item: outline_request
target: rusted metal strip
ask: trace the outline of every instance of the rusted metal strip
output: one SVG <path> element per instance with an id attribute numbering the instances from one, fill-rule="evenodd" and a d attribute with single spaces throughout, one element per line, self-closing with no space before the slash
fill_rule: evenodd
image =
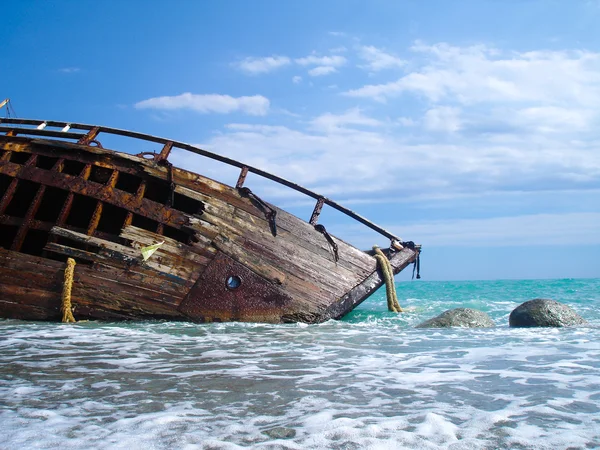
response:
<path id="1" fill-rule="evenodd" d="M 147 185 L 145 180 L 142 180 L 136 192 L 135 196 L 135 200 L 136 204 L 141 204 L 142 199 L 144 196 L 146 189 Z M 132 212 L 128 212 L 125 219 L 123 227 L 125 227 L 132 224 L 133 218 L 133 214 Z"/>
<path id="2" fill-rule="evenodd" d="M 98 201 L 95 209 L 88 226 L 87 231 L 87 235 L 93 235 L 97 228 L 101 218 L 103 210 L 103 201 Z M 119 174 L 118 170 L 114 170 L 106 183 L 107 188 L 107 192 L 112 193 L 117 182 Z"/>
<path id="3" fill-rule="evenodd" d="M 100 221 L 103 209 L 103 202 L 99 201 L 98 201 L 89 223 L 86 234 L 91 236 L 92 235 L 93 235 Z"/>
<path id="4" fill-rule="evenodd" d="M 71 210 L 74 198 L 74 193 L 69 191 L 58 218 L 56 222 L 56 225 L 60 226 L 64 225 L 69 214 Z M 91 165 L 89 164 L 84 167 L 80 174 L 80 177 L 85 180 L 87 180 L 91 173 Z"/>
<path id="5" fill-rule="evenodd" d="M 13 178 L 5 193 L 0 201 L 0 215 L 4 214 L 7 207 L 13 198 L 18 186 L 18 178 Z M 32 155 L 25 164 L 25 166 L 30 166 L 35 163 L 38 156 Z M 12 165 L 13 164 L 6 161 L 8 160 L 2 160 L 1 163 L 6 164 Z M 15 166 L 20 167 L 19 164 Z"/>
<path id="6" fill-rule="evenodd" d="M 245 181 L 246 177 L 248 173 L 248 167 L 244 166 L 245 167 L 242 167 L 239 177 L 236 184 L 236 188 L 238 189 L 242 188 Z"/>
<path id="7" fill-rule="evenodd" d="M 313 226 L 317 224 L 322 208 L 324 204 L 324 200 L 321 196 L 317 201 L 317 202 L 311 216 L 309 223 Z"/>
<path id="8" fill-rule="evenodd" d="M 84 145 L 88 145 L 93 141 L 94 141 L 100 131 L 100 127 L 94 127 L 85 135 L 79 139 L 78 144 Z"/>
<path id="9" fill-rule="evenodd" d="M 157 161 L 166 161 L 171 151 L 173 146 L 173 143 L 174 142 L 170 141 L 165 144 L 160 153 L 156 158 Z"/>
<path id="10" fill-rule="evenodd" d="M 74 176 L 62 173 L 53 172 L 34 167 L 25 167 L 9 162 L 0 162 L 0 173 L 21 179 L 23 179 L 68 191 L 108 203 L 148 218 L 177 228 L 188 225 L 189 219 L 184 213 L 161 204 L 144 198 L 137 200 L 135 195 L 116 189 L 112 192 L 110 187 L 86 180 L 89 175 L 87 168 L 83 170 L 83 176 Z"/>
<path id="11" fill-rule="evenodd" d="M 18 186 L 18 181 L 15 177 L 11 182 L 0 201 L 0 215 L 4 214 L 5 210 L 12 199 L 15 193 Z"/>
<path id="12" fill-rule="evenodd" d="M 11 250 L 16 251 L 20 251 L 27 233 L 29 230 L 34 217 L 38 210 L 41 204 L 42 199 L 45 192 L 45 186 L 41 185 L 38 190 L 27 212 L 19 229 L 12 243 Z"/>

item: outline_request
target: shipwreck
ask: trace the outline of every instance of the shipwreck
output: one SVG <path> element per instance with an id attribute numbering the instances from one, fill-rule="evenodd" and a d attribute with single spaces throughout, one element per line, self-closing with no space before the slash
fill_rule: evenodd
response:
<path id="1" fill-rule="evenodd" d="M 202 322 L 231 321 L 315 323 L 344 316 L 384 284 L 384 273 L 374 251 L 362 251 L 329 234 L 319 219 L 323 206 L 332 207 L 380 234 L 388 244 L 381 249 L 394 275 L 419 259 L 420 246 L 407 242 L 339 204 L 287 180 L 229 158 L 181 142 L 108 127 L 53 121 L 8 118 L 0 119 L 0 317 L 30 320 L 62 320 L 65 290 L 70 291 L 68 308 L 77 319 L 121 320 L 160 319 Z M 245 183 L 246 174 L 254 173 L 315 199 L 315 208 L 307 222 L 258 197 Z M 240 169 L 237 185 L 230 186 L 174 166 L 168 161 L 171 149 L 181 149 Z M 133 154 L 106 149 L 101 145 L 103 135 L 114 135 L 157 144 L 160 152 Z"/>

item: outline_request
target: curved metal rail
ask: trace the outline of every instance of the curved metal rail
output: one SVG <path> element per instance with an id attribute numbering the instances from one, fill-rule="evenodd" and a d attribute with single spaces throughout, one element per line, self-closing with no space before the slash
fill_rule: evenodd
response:
<path id="1" fill-rule="evenodd" d="M 352 218 L 391 240 L 401 242 L 400 238 L 351 210 L 330 199 L 290 181 L 259 169 L 240 162 L 185 143 L 146 134 L 115 128 L 69 122 L 42 120 L 14 118 L 0 118 L 0 131 L 12 136 L 19 135 L 27 135 L 64 138 L 77 140 L 79 143 L 88 144 L 97 138 L 100 133 L 104 133 L 163 144 L 166 157 L 172 148 L 179 148 L 241 169 L 237 187 L 241 187 L 248 172 L 255 174 L 283 185 L 318 200 L 309 221 L 312 225 L 316 225 L 319 215 L 324 204 L 329 206 Z M 18 125 L 31 125 L 37 128 L 5 126 L 1 124 Z M 45 129 L 49 127 L 59 127 L 62 131 Z M 87 131 L 87 133 L 78 133 L 70 130 L 80 130 Z"/>

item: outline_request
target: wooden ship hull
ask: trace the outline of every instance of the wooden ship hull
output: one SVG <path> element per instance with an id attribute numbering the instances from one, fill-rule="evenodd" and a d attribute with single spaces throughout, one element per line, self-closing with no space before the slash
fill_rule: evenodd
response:
<path id="1" fill-rule="evenodd" d="M 186 320 L 198 322 L 231 321 L 315 323 L 344 316 L 383 284 L 383 275 L 372 252 L 362 251 L 329 234 L 317 219 L 324 204 L 343 212 L 387 238 L 393 245 L 384 250 L 395 274 L 418 259 L 420 247 L 403 241 L 341 205 L 288 181 L 230 159 L 179 142 L 112 128 L 62 122 L 0 118 L 0 308 L 0 318 L 60 321 L 67 259 L 76 260 L 71 289 L 72 312 L 77 319 L 119 320 L 146 319 Z M 317 204 L 309 221 L 304 221 L 262 200 L 244 185 L 246 173 L 254 173 L 315 198 Z M 173 147 L 189 151 L 241 169 L 235 188 L 171 165 L 167 158 Z M 116 135 L 161 144 L 161 153 L 134 155 L 101 148 L 99 134 Z M 141 251 L 162 242 L 146 261 Z"/>

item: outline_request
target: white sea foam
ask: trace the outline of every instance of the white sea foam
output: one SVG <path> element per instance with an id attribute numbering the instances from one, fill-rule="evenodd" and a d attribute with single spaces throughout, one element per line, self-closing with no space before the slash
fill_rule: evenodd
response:
<path id="1" fill-rule="evenodd" d="M 510 448 L 560 449 L 600 447 L 600 317 L 592 316 L 591 326 L 577 329 L 510 329 L 506 325 L 491 329 L 424 330 L 410 326 L 448 307 L 449 300 L 431 309 L 431 305 L 417 305 L 406 318 L 378 312 L 379 303 L 358 320 L 332 321 L 317 326 L 293 325 L 227 324 L 200 325 L 169 323 L 116 324 L 83 323 L 71 326 L 0 321 L 0 428 L 3 432 L 1 448 L 200 449 L 355 449 L 439 448 L 458 449 Z M 497 321 L 507 316 L 504 307 L 491 303 L 489 307 Z"/>

